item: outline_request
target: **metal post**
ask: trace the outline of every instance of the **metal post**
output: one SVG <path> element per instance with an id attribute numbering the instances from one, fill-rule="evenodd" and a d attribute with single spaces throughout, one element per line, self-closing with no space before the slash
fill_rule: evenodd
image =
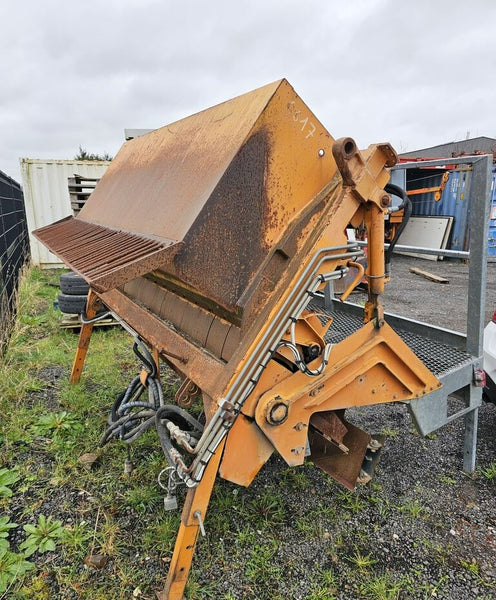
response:
<path id="1" fill-rule="evenodd" d="M 470 232 L 470 252 L 467 324 L 467 352 L 473 356 L 478 358 L 482 356 L 486 285 L 487 263 L 487 249 L 489 225 L 492 165 L 492 155 L 487 155 L 474 162 L 470 194 L 471 203 Z"/>
<path id="2" fill-rule="evenodd" d="M 464 446 L 463 469 L 466 473 L 471 474 L 475 471 L 478 424 L 478 407 L 465 415 L 465 435 Z"/>
<path id="3" fill-rule="evenodd" d="M 333 302 L 334 296 L 335 298 L 334 291 L 334 283 L 331 279 L 326 285 L 324 289 L 324 307 L 328 310 L 332 309 Z"/>
<path id="4" fill-rule="evenodd" d="M 395 169 L 403 169 L 458 164 L 467 164 L 472 165 L 472 175 L 470 191 L 470 228 L 469 269 L 466 352 L 472 356 L 474 369 L 479 367 L 482 363 L 483 347 L 483 338 L 487 268 L 487 250 L 490 206 L 491 202 L 492 155 L 486 155 L 427 161 L 419 163 L 405 163 L 396 165 Z M 482 390 L 472 381 L 464 392 L 467 409 L 472 409 L 465 413 L 464 470 L 468 473 L 473 473 L 475 469 L 477 437 L 478 409 L 481 404 Z M 444 255 L 454 254 L 451 251 L 443 251 Z"/>
<path id="5" fill-rule="evenodd" d="M 483 337 L 487 272 L 487 250 L 491 196 L 492 156 L 487 155 L 474 162 L 470 194 L 471 202 L 470 254 L 467 317 L 467 352 L 475 358 L 482 358 L 483 350 Z M 481 403 L 482 391 L 472 383 L 468 393 L 469 406 L 476 406 L 473 410 L 465 415 L 464 461 L 463 466 L 465 472 L 473 473 L 475 469 L 478 426 L 478 407 Z"/>

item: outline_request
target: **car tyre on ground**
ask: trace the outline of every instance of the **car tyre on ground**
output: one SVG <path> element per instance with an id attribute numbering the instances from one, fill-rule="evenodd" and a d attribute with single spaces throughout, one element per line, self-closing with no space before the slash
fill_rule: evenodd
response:
<path id="1" fill-rule="evenodd" d="M 61 275 L 60 278 L 60 289 L 63 294 L 72 295 L 87 295 L 89 290 L 89 284 L 80 276 L 73 272 L 69 272 Z"/>
<path id="2" fill-rule="evenodd" d="M 58 296 L 58 306 L 61 312 L 68 314 L 81 314 L 85 312 L 87 297 L 87 295 L 79 295 L 59 293 Z"/>

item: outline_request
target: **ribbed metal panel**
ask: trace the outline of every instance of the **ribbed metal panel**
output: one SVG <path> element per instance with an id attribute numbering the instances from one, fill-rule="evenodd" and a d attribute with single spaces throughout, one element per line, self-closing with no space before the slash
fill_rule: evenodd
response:
<path id="1" fill-rule="evenodd" d="M 160 266 L 169 253 L 168 249 L 176 243 L 172 240 L 155 240 L 127 232 L 114 230 L 75 218 L 69 217 L 47 227 L 34 231 L 33 234 L 56 254 L 64 258 L 66 264 L 86 279 L 93 289 L 99 292 L 106 292 Z"/>
<path id="2" fill-rule="evenodd" d="M 416 216 L 449 216 L 454 217 L 448 248 L 452 250 L 468 251 L 470 240 L 470 207 L 469 202 L 472 171 L 469 167 L 463 167 L 458 170 L 451 171 L 447 182 L 440 199 L 436 201 L 433 192 L 411 196 L 412 204 L 412 214 Z M 407 174 L 407 190 L 435 187 L 439 186 L 443 171 L 439 172 L 426 169 L 415 169 Z M 496 192 L 495 188 L 496 174 L 493 166 L 492 197 L 492 204 L 494 208 L 491 212 L 491 217 L 488 245 L 488 254 L 496 257 Z"/>
<path id="3" fill-rule="evenodd" d="M 407 173 L 407 191 L 410 192 L 416 190 L 427 188 L 434 188 L 440 186 L 442 177 L 445 171 L 444 170 L 422 169 L 416 169 Z M 412 203 L 412 215 L 417 216 L 435 216 L 446 215 L 441 211 L 442 205 L 441 200 L 435 201 L 435 192 L 427 192 L 420 194 L 410 195 L 410 199 Z"/>
<path id="4" fill-rule="evenodd" d="M 491 201 L 490 222 L 489 226 L 488 249 L 488 255 L 494 257 L 496 256 L 496 167 L 493 167 L 493 173 L 491 191 Z"/>
<path id="5" fill-rule="evenodd" d="M 396 332 L 430 371 L 438 378 L 451 372 L 463 365 L 470 364 L 472 359 L 467 353 L 447 345 L 408 331 L 397 328 Z M 325 309 L 320 300 L 314 300 L 309 304 L 308 309 L 327 314 L 332 317 L 333 321 L 325 337 L 327 343 L 337 344 L 364 326 L 362 318 L 353 314 Z"/>
<path id="6" fill-rule="evenodd" d="M 66 217 L 72 214 L 68 185 L 68 178 L 77 174 L 90 178 L 101 178 L 110 163 L 106 161 L 83 161 L 21 158 L 20 163 L 28 227 L 30 234 L 30 244 L 33 263 L 44 268 L 62 267 L 64 263 L 31 235 L 32 231 Z"/>

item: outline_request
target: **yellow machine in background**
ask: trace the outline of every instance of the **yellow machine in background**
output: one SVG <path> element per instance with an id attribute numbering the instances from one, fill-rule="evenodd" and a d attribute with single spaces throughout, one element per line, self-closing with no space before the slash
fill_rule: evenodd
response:
<path id="1" fill-rule="evenodd" d="M 380 297 L 384 288 L 384 219 L 390 200 L 384 189 L 397 156 L 389 144 L 378 144 L 360 152 L 351 138 L 334 140 L 284 79 L 125 143 L 80 214 L 37 231 L 37 237 L 91 284 L 86 318 L 92 317 L 101 301 L 147 344 L 139 342 L 181 375 L 183 382 L 174 404 L 166 405 L 157 382 L 156 366 L 150 365 L 136 385 L 151 389 L 154 401 L 132 402 L 134 390 L 116 405 L 110 434 L 131 442 L 141 423 L 155 423 L 169 466 L 169 489 L 182 482 L 189 487 L 163 600 L 182 599 L 198 535 L 203 523 L 216 475 L 247 487 L 274 450 L 290 465 L 301 465 L 307 457 L 350 489 L 367 476 L 361 468 L 365 455 L 380 449 L 381 442 L 346 421 L 343 411 L 349 407 L 421 398 L 442 385 L 385 321 Z M 364 251 L 347 237 L 346 227 L 366 226 L 368 299 L 364 308 L 362 326 L 335 344 L 328 341 L 335 324 L 317 308 L 325 286 L 357 268 L 357 275 L 343 295 L 345 299 L 364 274 L 358 261 Z M 79 379 L 93 324 L 83 326 L 72 379 Z M 186 411 L 197 395 L 202 397 L 206 424 L 202 424 Z"/>

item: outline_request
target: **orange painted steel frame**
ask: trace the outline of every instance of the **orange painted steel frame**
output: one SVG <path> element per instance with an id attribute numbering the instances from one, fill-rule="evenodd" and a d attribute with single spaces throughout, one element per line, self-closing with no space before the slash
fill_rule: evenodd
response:
<path id="1" fill-rule="evenodd" d="M 394 162 L 390 146 L 374 147 L 361 156 L 352 141 L 348 139 L 336 142 L 333 152 L 344 181 L 346 198 L 341 205 L 355 204 L 356 210 L 350 221 L 365 221 L 368 232 L 368 265 L 369 297 L 365 310 L 365 326 L 336 346 L 332 352 L 332 362 L 318 378 L 310 378 L 298 371 L 293 373 L 274 361 L 270 361 L 229 432 L 222 457 L 223 442 L 218 448 L 197 488 L 189 491 L 165 590 L 159 597 L 163 600 L 181 600 L 200 525 L 195 515 L 199 509 L 203 520 L 218 464 L 221 476 L 247 486 L 275 448 L 290 465 L 303 464 L 310 417 L 312 413 L 365 404 L 408 399 L 426 394 L 441 385 L 385 322 L 379 297 L 384 288 L 384 211 L 390 199 L 382 191 L 388 177 L 383 165 Z M 301 323 L 294 334 L 307 344 L 309 335 L 317 339 L 321 348 L 325 344 L 322 330 L 319 341 L 316 328 L 310 334 L 308 324 L 302 328 Z M 313 249 L 315 253 L 325 244 L 323 236 Z M 339 265 L 330 262 L 326 268 L 331 271 Z M 274 422 L 273 415 L 281 415 L 281 422 Z M 277 312 L 280 302 L 271 313 Z M 348 222 L 342 222 L 342 231 Z"/>
<path id="2" fill-rule="evenodd" d="M 384 165 L 392 166 L 396 157 L 388 145 L 372 147 L 361 154 L 350 138 L 334 142 L 333 153 L 343 179 L 342 197 L 326 232 L 315 243 L 308 262 L 331 241 L 341 243 L 344 230 L 349 222 L 356 225 L 365 221 L 368 241 L 368 265 L 366 274 L 369 284 L 369 296 L 364 313 L 365 326 L 332 348 L 330 363 L 318 377 L 310 377 L 299 371 L 293 372 L 274 360 L 270 361 L 244 404 L 227 437 L 219 444 L 198 485 L 188 492 L 165 589 L 159 596 L 163 600 L 182 600 L 185 586 L 200 528 L 204 519 L 217 471 L 225 478 L 248 486 L 273 451 L 277 450 L 289 465 L 300 465 L 304 460 L 310 419 L 313 413 L 331 411 L 354 406 L 421 397 L 441 385 L 385 322 L 379 297 L 384 288 L 384 213 L 389 201 L 383 190 L 388 178 Z M 325 346 L 325 329 L 315 316 L 302 313 L 294 327 L 295 343 L 301 346 L 317 344 L 321 352 Z M 71 381 L 78 380 L 88 346 L 92 325 L 83 325 Z M 319 272 L 329 272 L 347 264 L 349 259 L 332 260 L 332 254 Z M 97 295 L 92 290 L 88 300 L 87 317 L 95 315 Z M 206 414 L 212 416 L 218 402 L 204 395 Z M 284 296 L 272 309 L 269 321 L 273 318 L 284 300 Z M 246 355 L 252 354 L 263 332 L 261 330 Z M 281 348 L 278 356 L 291 362 L 291 356 Z M 292 281 L 296 281 L 308 264 L 302 264 Z M 316 368 L 322 359 L 318 356 L 308 367 Z M 241 360 L 227 391 L 244 364 Z M 169 363 L 166 352 L 161 356 Z"/>

